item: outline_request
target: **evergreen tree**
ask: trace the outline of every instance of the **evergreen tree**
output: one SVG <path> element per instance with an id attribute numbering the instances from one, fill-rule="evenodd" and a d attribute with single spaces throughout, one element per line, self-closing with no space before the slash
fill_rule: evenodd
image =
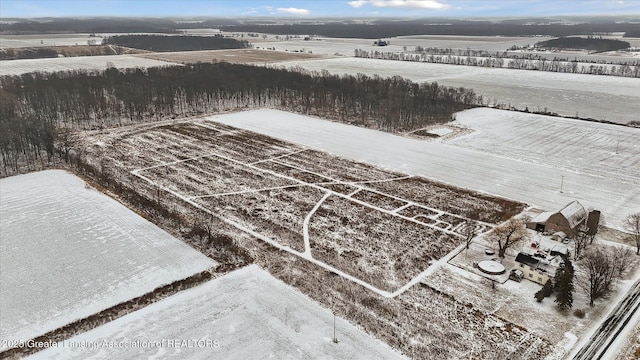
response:
<path id="1" fill-rule="evenodd" d="M 550 296 L 553 292 L 553 282 L 552 280 L 548 280 L 539 291 L 535 293 L 534 297 L 536 298 L 537 302 L 542 302 L 543 299 Z"/>
<path id="2" fill-rule="evenodd" d="M 556 294 L 555 304 L 557 303 L 558 308 L 562 310 L 567 309 L 572 307 L 574 286 L 573 282 L 574 274 L 574 269 L 571 262 L 567 257 L 558 269 L 554 278 Z"/>

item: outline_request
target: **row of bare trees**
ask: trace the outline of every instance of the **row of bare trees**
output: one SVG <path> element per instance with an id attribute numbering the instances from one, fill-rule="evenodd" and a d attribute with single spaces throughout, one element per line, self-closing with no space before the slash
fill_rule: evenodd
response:
<path id="1" fill-rule="evenodd" d="M 627 77 L 640 77 L 640 63 L 636 61 L 617 65 L 587 64 L 576 61 L 563 61 L 558 59 L 548 60 L 544 58 L 539 59 L 509 58 L 489 56 L 480 56 L 442 55 L 408 52 L 384 52 L 380 51 L 356 49 L 354 52 L 354 57 L 377 59 L 431 63 L 496 68 L 503 68 L 525 70 L 531 70 L 553 72 L 616 76 Z"/>

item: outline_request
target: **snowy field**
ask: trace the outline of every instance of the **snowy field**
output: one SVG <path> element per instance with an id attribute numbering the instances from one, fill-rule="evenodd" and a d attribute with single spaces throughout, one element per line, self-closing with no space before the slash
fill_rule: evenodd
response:
<path id="1" fill-rule="evenodd" d="M 465 188 L 477 190 L 530 204 L 543 209 L 559 209 L 577 198 L 585 205 L 600 209 L 611 226 L 620 228 L 624 217 L 640 208 L 640 186 L 614 177 L 605 177 L 567 170 L 561 170 L 552 165 L 531 163 L 518 158 L 478 151 L 451 144 L 423 141 L 372 130 L 274 110 L 257 110 L 209 117 L 214 121 L 257 132 L 317 149 L 336 155 L 377 165 L 390 170 L 434 179 Z M 563 193 L 560 192 L 560 181 L 564 181 Z M 620 131 L 630 130 L 621 126 Z M 611 171 L 617 171 L 614 165 Z"/>
<path id="2" fill-rule="evenodd" d="M 562 115 L 588 117 L 622 123 L 637 120 L 640 112 L 640 80 L 635 78 L 560 73 L 453 65 L 420 63 L 401 61 L 353 58 L 337 58 L 331 59 L 283 62 L 272 66 L 300 67 L 314 71 L 326 70 L 335 74 L 355 74 L 360 73 L 371 76 L 376 74 L 382 77 L 389 77 L 398 75 L 416 82 L 437 82 L 442 85 L 471 88 L 492 105 L 495 101 L 523 109 L 527 107 L 532 111 L 547 109 Z"/>
<path id="3" fill-rule="evenodd" d="M 336 318 L 336 334 L 339 344 L 333 342 L 333 317 L 330 311 L 270 275 L 255 264 L 180 293 L 66 341 L 63 346 L 36 353 L 32 359 L 76 359 L 99 358 L 136 359 L 146 358 L 233 359 L 264 358 L 287 359 L 399 359 L 403 357 L 378 340 L 374 339 L 344 320 Z M 152 345 L 145 347 L 109 347 L 105 346 L 72 348 L 73 344 L 102 342 L 117 342 L 137 341 Z M 191 340 L 181 347 L 182 340 Z"/>
<path id="4" fill-rule="evenodd" d="M 0 76 L 13 75 L 19 75 L 32 72 L 51 72 L 75 70 L 107 70 L 108 64 L 117 68 L 143 68 L 173 65 L 178 64 L 168 62 L 126 55 L 111 55 L 109 56 L 90 56 L 76 57 L 56 58 L 34 59 L 10 60 L 0 61 Z"/>
<path id="5" fill-rule="evenodd" d="M 160 286 L 185 278 L 215 266 L 216 263 L 165 232 L 114 200 L 85 185 L 83 180 L 62 170 L 51 170 L 0 179 L 0 320 L 0 340 L 18 339 L 27 340 L 74 321 L 149 292 Z"/>
<path id="6" fill-rule="evenodd" d="M 554 117 L 483 108 L 478 108 L 459 113 L 455 119 L 458 124 L 473 129 L 471 133 L 447 142 L 458 146 L 539 164 L 546 164 L 561 170 L 570 170 L 585 174 L 596 175 L 607 178 L 623 180 L 640 186 L 640 129 L 567 119 L 560 120 Z"/>
<path id="7" fill-rule="evenodd" d="M 329 38 L 323 37 L 305 41 L 304 37 L 284 40 L 284 36 L 280 35 L 280 39 L 275 39 L 275 35 L 267 35 L 267 41 L 261 38 L 258 42 L 248 38 L 256 47 L 265 48 L 274 48 L 279 51 L 301 51 L 324 55 L 332 55 L 353 56 L 355 49 L 360 49 L 384 51 L 401 51 L 405 48 L 410 51 L 414 50 L 417 46 L 459 49 L 465 49 L 493 51 L 505 51 L 513 45 L 520 46 L 531 45 L 538 41 L 549 39 L 544 37 L 514 37 L 466 36 L 450 36 L 442 35 L 436 36 L 420 35 L 393 37 L 383 39 L 390 42 L 389 46 L 381 47 L 372 44 L 378 39 L 344 38 Z"/>
<path id="8" fill-rule="evenodd" d="M 89 37 L 89 34 L 38 34 L 34 35 L 4 35 L 0 36 L 0 48 L 15 48 L 32 47 L 55 46 L 87 45 L 89 40 L 95 40 L 99 42 L 103 39 L 99 38 L 95 38 Z"/>

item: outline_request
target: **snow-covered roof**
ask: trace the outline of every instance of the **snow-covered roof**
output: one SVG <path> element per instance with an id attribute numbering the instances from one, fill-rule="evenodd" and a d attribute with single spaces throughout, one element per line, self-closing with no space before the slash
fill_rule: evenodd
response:
<path id="1" fill-rule="evenodd" d="M 581 222 L 585 219 L 587 215 L 586 211 L 582 205 L 577 201 L 573 201 L 565 206 L 560 212 L 568 221 L 571 228 L 574 228 Z"/>
<path id="2" fill-rule="evenodd" d="M 551 249 L 551 254 L 557 253 L 565 255 L 569 254 L 568 253 L 568 249 L 566 246 L 558 245 L 554 245 Z"/>
<path id="3" fill-rule="evenodd" d="M 554 214 L 556 214 L 553 212 L 542 212 L 531 220 L 531 222 L 536 223 L 546 223 L 547 220 Z"/>

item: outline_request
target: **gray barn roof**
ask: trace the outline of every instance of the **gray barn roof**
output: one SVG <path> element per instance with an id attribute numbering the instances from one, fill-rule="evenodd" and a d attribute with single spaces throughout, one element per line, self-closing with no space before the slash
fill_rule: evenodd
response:
<path id="1" fill-rule="evenodd" d="M 587 215 L 586 211 L 582 205 L 577 201 L 573 201 L 565 206 L 560 212 L 567 220 L 571 228 L 573 229 L 585 219 Z"/>

